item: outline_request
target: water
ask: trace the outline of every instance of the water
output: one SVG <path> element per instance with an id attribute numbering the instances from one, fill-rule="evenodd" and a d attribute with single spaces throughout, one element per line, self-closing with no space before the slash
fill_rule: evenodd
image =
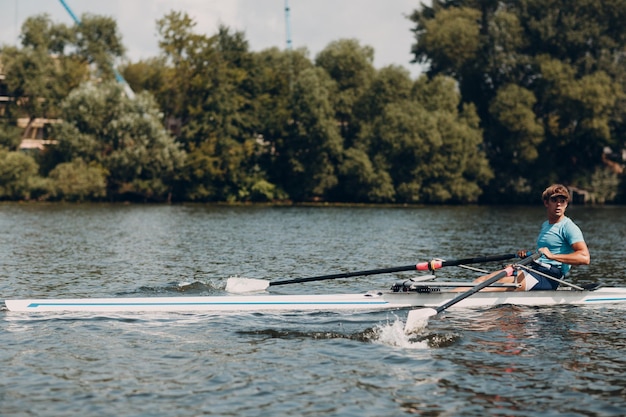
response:
<path id="1" fill-rule="evenodd" d="M 626 407 L 626 309 L 614 306 L 528 308 L 504 306 L 479 310 L 452 310 L 432 319 L 422 334 L 408 338 L 401 332 L 406 311 L 363 313 L 214 314 L 202 313 L 104 314 L 22 314 L 0 311 L 1 416 L 393 416 L 414 414 L 426 416 L 622 416 Z M 315 208 L 229 207 L 193 205 L 176 206 L 4 204 L 0 206 L 0 298 L 223 295 L 226 278 L 236 276 L 276 280 L 406 265 L 439 257 L 449 259 L 510 252 L 531 247 L 545 212 L 541 207 Z M 572 207 L 567 212 L 582 227 L 592 254 L 592 265 L 573 269 L 573 282 L 599 281 L 624 287 L 626 212 L 622 207 L 592 208 Z M 387 287 L 404 274 L 373 276 L 272 287 L 271 293 L 313 293 L 356 292 Z M 441 276 L 466 280 L 468 272 L 456 267 L 437 272 Z"/>

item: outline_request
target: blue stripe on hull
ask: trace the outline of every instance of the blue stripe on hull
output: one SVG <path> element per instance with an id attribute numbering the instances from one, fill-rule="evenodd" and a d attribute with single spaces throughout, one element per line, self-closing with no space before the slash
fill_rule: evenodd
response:
<path id="1" fill-rule="evenodd" d="M 194 306 L 213 305 L 217 306 L 238 305 L 243 305 L 247 306 L 256 305 L 291 305 L 295 306 L 302 305 L 385 305 L 390 304 L 385 301 L 378 301 L 356 302 L 352 301 L 340 302 L 316 302 L 312 301 L 310 302 L 188 302 L 182 303 L 162 302 L 130 303 L 123 303 L 119 302 L 111 303 L 32 303 L 28 305 L 29 308 L 48 307 L 82 307 L 86 306 L 95 307 L 100 306 L 104 307 L 119 306 L 135 306 L 139 307 L 152 306 Z"/>

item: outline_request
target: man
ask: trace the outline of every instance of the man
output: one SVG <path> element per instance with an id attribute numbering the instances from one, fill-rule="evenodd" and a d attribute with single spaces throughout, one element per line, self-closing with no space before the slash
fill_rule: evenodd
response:
<path id="1" fill-rule="evenodd" d="M 530 270 L 519 270 L 517 276 L 504 278 L 498 282 L 505 283 L 516 283 L 520 286 L 514 289 L 520 291 L 543 290 L 555 290 L 559 283 L 543 275 L 547 275 L 559 279 L 563 278 L 568 272 L 572 265 L 588 265 L 590 261 L 590 255 L 582 233 L 578 226 L 569 218 L 564 215 L 570 198 L 569 190 L 561 184 L 553 184 L 543 192 L 542 199 L 547 211 L 547 219 L 542 225 L 537 240 L 537 249 L 542 255 L 537 261 L 530 264 Z M 485 291 L 500 291 L 507 290 L 510 288 L 501 288 L 487 287 Z M 522 250 L 517 253 L 520 258 L 526 257 L 527 250 Z M 478 282 L 484 281 L 495 274 L 491 274 L 476 280 Z"/>

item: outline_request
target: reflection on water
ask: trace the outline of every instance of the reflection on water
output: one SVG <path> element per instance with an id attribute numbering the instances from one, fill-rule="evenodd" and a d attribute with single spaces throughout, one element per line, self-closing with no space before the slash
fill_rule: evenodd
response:
<path id="1" fill-rule="evenodd" d="M 440 359 L 453 363 L 459 369 L 454 380 L 444 379 L 438 383 L 445 392 L 465 393 L 467 402 L 475 406 L 505 410 L 509 412 L 527 409 L 527 398 L 533 397 L 538 405 L 536 411 L 542 410 L 549 413 L 559 410 L 559 414 L 569 412 L 580 413 L 579 399 L 572 402 L 571 395 L 575 394 L 578 399 L 592 396 L 596 400 L 590 407 L 592 413 L 609 410 L 618 411 L 611 404 L 616 400 L 623 405 L 624 378 L 618 369 L 624 369 L 625 362 L 622 355 L 626 333 L 622 327 L 607 340 L 605 336 L 597 338 L 589 337 L 589 332 L 592 327 L 598 334 L 607 335 L 607 323 L 591 319 L 602 310 L 577 307 L 537 308 L 503 306 L 480 312 L 455 311 L 454 317 L 449 317 L 445 326 L 457 329 L 461 326 L 466 326 L 461 349 L 457 349 L 454 356 L 447 356 L 449 352 L 442 353 Z M 625 318 L 624 310 L 619 308 L 609 308 L 611 317 L 616 313 L 620 322 Z M 614 321 L 610 320 L 609 328 L 616 325 Z M 600 314 L 606 316 L 606 311 Z"/>

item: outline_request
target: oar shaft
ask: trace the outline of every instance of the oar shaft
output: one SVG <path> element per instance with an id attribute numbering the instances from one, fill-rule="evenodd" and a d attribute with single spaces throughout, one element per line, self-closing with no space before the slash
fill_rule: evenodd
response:
<path id="1" fill-rule="evenodd" d="M 269 283 L 270 286 L 283 285 L 287 284 L 308 282 L 322 280 L 326 280 L 370 275 L 390 273 L 417 270 L 416 265 L 406 265 L 408 266 L 395 267 L 362 271 L 326 275 L 304 278 L 291 279 L 287 280 L 275 281 Z"/>
<path id="2" fill-rule="evenodd" d="M 510 266 L 503 270 L 499 273 L 488 279 L 480 283 L 471 289 L 461 294 L 453 299 L 442 305 L 435 308 L 437 311 L 437 313 L 440 313 L 448 308 L 453 305 L 459 302 L 481 290 L 486 287 L 505 277 L 513 274 L 514 268 Z"/>
<path id="3" fill-rule="evenodd" d="M 444 261 L 438 261 L 434 260 L 411 265 L 370 270 L 326 275 L 303 278 L 299 278 L 284 280 L 270 282 L 268 286 L 274 286 L 298 283 L 345 278 L 381 274 L 419 270 L 417 271 L 433 270 L 448 266 L 455 266 L 467 264 L 491 262 L 500 261 L 515 258 L 517 254 L 504 254 L 500 255 L 484 256 L 456 260 Z"/>
<path id="4" fill-rule="evenodd" d="M 497 274 L 482 282 L 466 292 L 463 293 L 449 301 L 435 308 L 438 314 L 440 313 L 455 304 L 456 304 L 486 287 L 505 277 L 513 275 L 514 269 L 512 266 L 508 266 Z M 541 256 L 541 253 L 536 253 L 530 256 L 529 256 L 518 262 L 518 265 L 526 265 L 533 261 Z"/>

